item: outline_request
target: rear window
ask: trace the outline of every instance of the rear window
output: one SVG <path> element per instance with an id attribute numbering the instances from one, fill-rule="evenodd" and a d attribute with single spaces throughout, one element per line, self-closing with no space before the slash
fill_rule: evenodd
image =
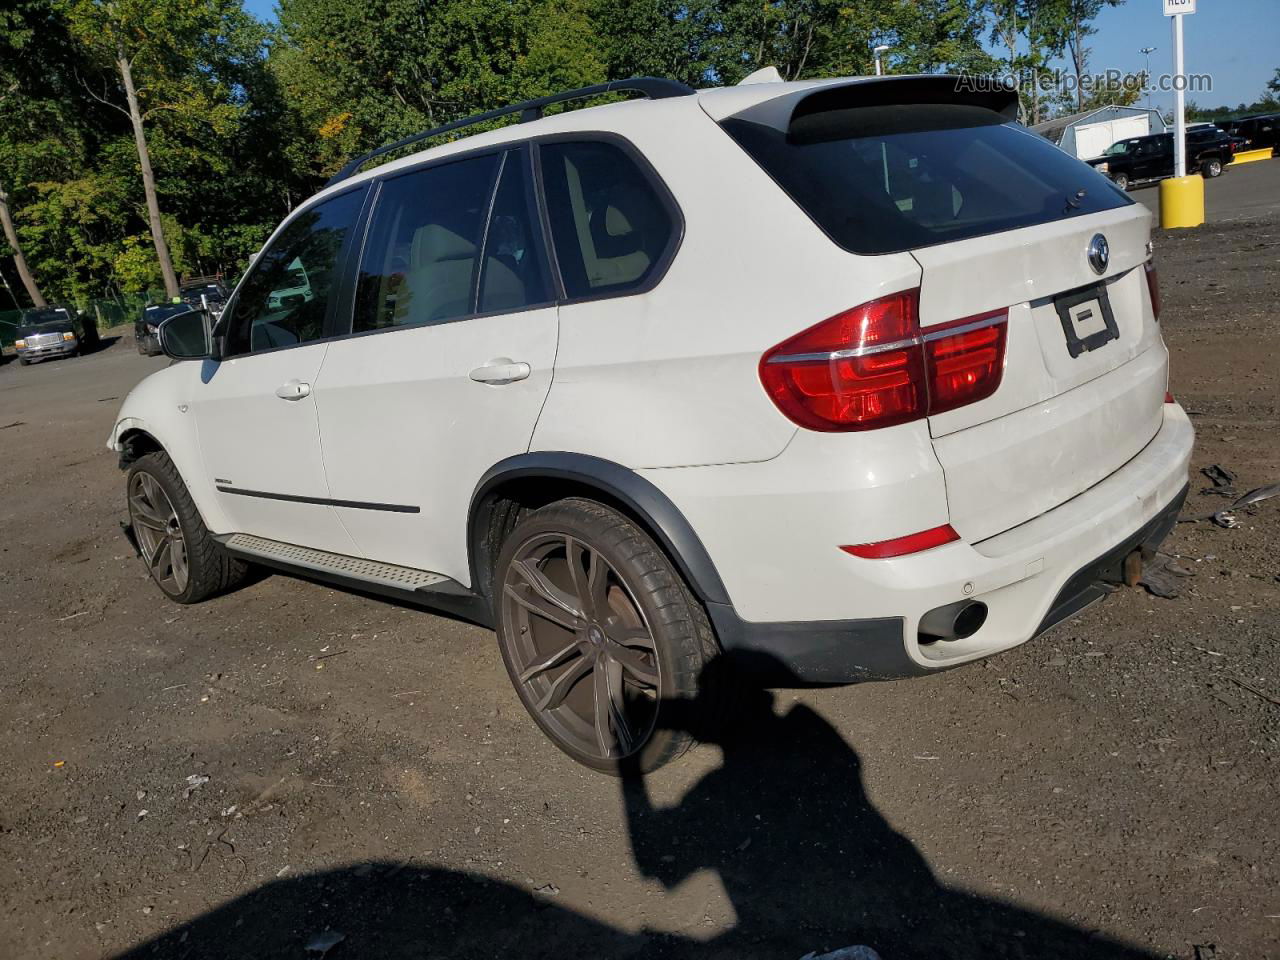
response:
<path id="1" fill-rule="evenodd" d="M 722 121 L 722 127 L 836 243 L 853 253 L 873 255 L 899 252 L 1113 209 L 1133 202 L 1106 178 L 1039 136 L 1011 123 L 991 109 L 963 105 L 903 104 L 860 107 L 806 114 L 792 120 L 787 131 L 735 117 Z"/>

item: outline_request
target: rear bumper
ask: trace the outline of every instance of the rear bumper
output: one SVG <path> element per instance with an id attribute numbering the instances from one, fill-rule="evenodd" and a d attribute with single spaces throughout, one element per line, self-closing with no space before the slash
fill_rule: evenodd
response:
<path id="1" fill-rule="evenodd" d="M 904 618 L 883 618 L 836 621 L 774 623 L 752 623 L 739 620 L 730 605 L 708 604 L 708 609 L 723 647 L 742 669 L 767 682 L 781 686 L 803 684 L 840 684 L 920 676 L 940 669 L 923 666 L 907 654 Z M 1038 637 L 1062 621 L 1109 594 L 1122 579 L 1124 559 L 1137 548 L 1156 549 L 1173 529 L 1187 493 L 1186 485 L 1177 496 L 1139 530 L 1103 554 L 1081 567 L 1057 594 L 1032 637 Z"/>
<path id="2" fill-rule="evenodd" d="M 1085 492 L 1012 529 L 977 543 L 958 542 L 893 560 L 865 560 L 841 553 L 833 523 L 817 535 L 795 520 L 803 509 L 798 505 L 787 524 L 788 504 L 778 497 L 739 519 L 735 540 L 727 542 L 709 536 L 696 515 L 700 498 L 671 497 L 689 516 L 722 575 L 732 603 L 707 605 L 726 651 L 787 681 L 838 683 L 919 675 L 970 662 L 1024 643 L 1104 594 L 1099 581 L 1120 579 L 1114 567 L 1136 546 L 1155 546 L 1170 532 L 1183 499 L 1194 432 L 1183 409 L 1168 403 L 1157 435 L 1130 461 Z M 988 621 L 968 639 L 921 644 L 916 637 L 920 618 L 933 608 L 970 598 L 988 605 Z M 740 574 L 759 568 L 735 561 L 745 551 L 773 556 L 770 577 L 751 580 Z M 743 613 L 763 603 L 787 614 L 750 620 Z M 769 530 L 769 536 L 750 540 L 742 531 Z M 708 468 L 721 474 L 738 468 Z"/>

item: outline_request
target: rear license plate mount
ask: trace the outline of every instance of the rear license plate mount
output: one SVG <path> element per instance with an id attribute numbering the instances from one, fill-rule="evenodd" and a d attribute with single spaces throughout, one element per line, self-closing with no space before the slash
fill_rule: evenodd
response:
<path id="1" fill-rule="evenodd" d="M 1070 356 L 1074 359 L 1084 353 L 1094 350 L 1119 337 L 1119 331 L 1111 307 L 1105 283 L 1097 283 L 1058 295 L 1053 302 L 1062 326 Z"/>

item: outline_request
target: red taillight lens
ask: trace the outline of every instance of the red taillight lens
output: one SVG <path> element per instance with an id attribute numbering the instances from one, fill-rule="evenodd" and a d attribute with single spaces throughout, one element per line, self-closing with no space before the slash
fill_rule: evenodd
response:
<path id="1" fill-rule="evenodd" d="M 1158 322 L 1160 317 L 1161 307 L 1160 291 L 1157 271 L 1152 261 L 1148 261 L 1145 265 L 1145 271 L 1154 318 Z"/>
<path id="2" fill-rule="evenodd" d="M 941 526 L 902 537 L 868 544 L 841 546 L 840 549 L 855 556 L 870 559 L 885 559 L 915 553 L 958 540 L 960 535 L 947 523 Z"/>
<path id="3" fill-rule="evenodd" d="M 1176 401 L 1174 397 L 1171 392 L 1167 391 L 1164 398 L 1164 404 L 1174 404 Z"/>
<path id="4" fill-rule="evenodd" d="M 930 399 L 928 413 L 933 415 L 983 399 L 994 393 L 1002 380 L 1007 324 L 1007 309 L 973 317 L 926 331 L 924 335 Z"/>
<path id="5" fill-rule="evenodd" d="M 768 395 L 789 419 L 801 426 L 822 432 L 857 431 L 899 424 L 980 400 L 994 393 L 1002 378 L 1008 312 L 1004 310 L 966 318 L 921 332 L 918 319 L 918 289 L 878 299 L 832 317 L 775 346 L 761 359 L 760 376 Z"/>
<path id="6" fill-rule="evenodd" d="M 924 415 L 925 401 L 923 359 L 919 348 L 916 289 L 875 300 L 834 316 L 773 347 L 761 360 L 760 376 L 765 389 L 782 412 L 802 427 L 827 432 L 860 430 L 906 422 Z"/>

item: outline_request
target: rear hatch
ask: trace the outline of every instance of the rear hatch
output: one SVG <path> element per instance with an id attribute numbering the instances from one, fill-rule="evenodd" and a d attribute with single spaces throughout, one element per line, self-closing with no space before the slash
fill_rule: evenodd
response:
<path id="1" fill-rule="evenodd" d="M 923 340 L 938 326 L 1007 310 L 1002 376 L 994 393 L 928 417 L 933 446 L 945 473 L 951 524 L 966 541 L 980 541 L 1038 516 L 1096 484 L 1137 454 L 1161 427 L 1167 363 L 1148 288 L 1150 214 L 1095 171 L 1009 119 L 1015 102 L 1007 91 L 962 92 L 955 77 L 865 81 L 794 91 L 715 118 L 835 242 L 860 257 L 909 252 L 920 265 L 919 324 Z"/>

